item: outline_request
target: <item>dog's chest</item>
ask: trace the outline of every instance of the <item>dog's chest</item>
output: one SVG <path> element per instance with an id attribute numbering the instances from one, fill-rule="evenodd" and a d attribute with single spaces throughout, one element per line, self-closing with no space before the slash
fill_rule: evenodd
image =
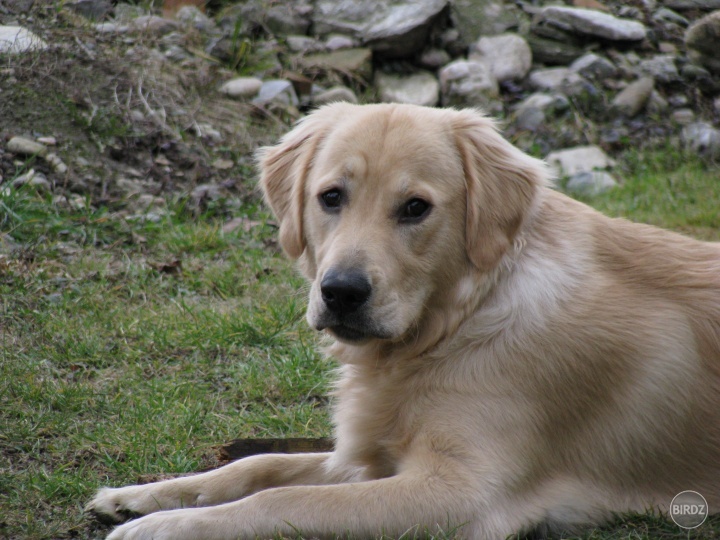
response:
<path id="1" fill-rule="evenodd" d="M 413 393 L 406 390 L 400 392 L 394 377 L 370 376 L 359 376 L 344 377 L 338 388 L 338 397 L 334 417 L 336 425 L 337 450 L 348 464 L 364 468 L 369 478 L 381 478 L 396 474 L 418 431 L 416 420 L 422 408 L 421 399 Z"/>

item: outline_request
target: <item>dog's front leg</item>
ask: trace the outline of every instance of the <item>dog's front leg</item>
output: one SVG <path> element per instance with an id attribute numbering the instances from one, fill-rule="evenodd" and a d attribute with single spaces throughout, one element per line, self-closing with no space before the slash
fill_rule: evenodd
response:
<path id="1" fill-rule="evenodd" d="M 404 473 L 390 478 L 337 485 L 284 487 L 266 490 L 239 501 L 213 507 L 160 512 L 123 525 L 112 533 L 108 540 L 202 540 L 269 539 L 279 534 L 288 537 L 296 537 L 299 533 L 305 537 L 333 538 L 337 535 L 352 537 L 378 537 L 383 534 L 397 536 L 416 530 L 433 532 L 461 526 L 473 520 L 477 499 L 464 481 L 455 476 L 453 480 L 434 474 L 423 475 Z"/>
<path id="2" fill-rule="evenodd" d="M 210 472 L 150 484 L 101 489 L 88 505 L 87 510 L 108 521 L 122 521 L 132 516 L 149 514 L 158 511 L 215 505 L 233 501 L 270 487 L 302 484 L 307 485 L 338 483 L 352 479 L 352 471 L 333 468 L 327 464 L 331 453 L 315 453 L 311 454 L 266 454 L 243 459 Z"/>

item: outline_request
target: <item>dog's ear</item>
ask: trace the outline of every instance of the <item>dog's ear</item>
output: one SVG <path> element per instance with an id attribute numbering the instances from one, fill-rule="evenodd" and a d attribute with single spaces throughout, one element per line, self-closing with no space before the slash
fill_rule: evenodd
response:
<path id="1" fill-rule="evenodd" d="M 548 177 L 545 164 L 527 155 L 502 138 L 492 120 L 473 110 L 457 111 L 453 127 L 456 141 L 464 172 L 467 196 L 466 233 L 466 248 L 469 259 L 481 271 L 485 272 L 493 269 L 512 246 L 517 233 L 531 207 L 540 186 L 546 183 Z"/>
<path id="2" fill-rule="evenodd" d="M 308 172 L 312 165 L 318 145 L 331 126 L 337 104 L 324 107 L 302 119 L 290 132 L 286 134 L 276 146 L 260 148 L 257 155 L 260 172 L 260 186 L 267 202 L 280 223 L 279 237 L 280 245 L 290 258 L 297 259 L 302 255 L 306 245 L 303 228 L 304 189 Z"/>

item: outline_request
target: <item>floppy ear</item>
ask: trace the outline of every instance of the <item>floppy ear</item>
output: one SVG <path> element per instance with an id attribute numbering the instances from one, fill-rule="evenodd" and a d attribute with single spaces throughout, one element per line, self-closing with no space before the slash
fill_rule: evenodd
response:
<path id="1" fill-rule="evenodd" d="M 498 132 L 493 121 L 474 110 L 457 111 L 454 127 L 456 142 L 462 162 L 465 176 L 467 197 L 466 232 L 466 251 L 471 262 L 481 271 L 491 271 L 499 262 L 504 254 L 512 247 L 514 239 L 536 196 L 539 187 L 547 183 L 546 167 L 542 162 L 527 155 L 506 141 Z"/>
<path id="2" fill-rule="evenodd" d="M 330 120 L 334 116 L 332 112 L 335 107 L 331 105 L 318 110 L 299 121 L 295 128 L 283 137 L 278 145 L 259 149 L 257 156 L 260 170 L 260 185 L 267 203 L 280 223 L 279 238 L 280 244 L 288 256 L 293 259 L 300 258 L 305 248 L 305 240 L 303 230 L 303 218 L 304 190 L 307 174 L 312 165 L 318 145 L 332 124 Z"/>

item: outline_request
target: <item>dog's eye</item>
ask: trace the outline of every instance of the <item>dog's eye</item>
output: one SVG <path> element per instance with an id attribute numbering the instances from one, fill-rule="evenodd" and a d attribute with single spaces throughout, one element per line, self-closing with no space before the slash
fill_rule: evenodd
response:
<path id="1" fill-rule="evenodd" d="M 341 205 L 343 198 L 341 190 L 337 189 L 331 189 L 319 195 L 320 200 L 323 207 L 327 210 L 337 210 Z"/>
<path id="2" fill-rule="evenodd" d="M 431 206 L 428 202 L 418 198 L 412 198 L 401 208 L 400 217 L 400 221 L 409 222 L 418 221 L 426 216 L 430 210 Z"/>

